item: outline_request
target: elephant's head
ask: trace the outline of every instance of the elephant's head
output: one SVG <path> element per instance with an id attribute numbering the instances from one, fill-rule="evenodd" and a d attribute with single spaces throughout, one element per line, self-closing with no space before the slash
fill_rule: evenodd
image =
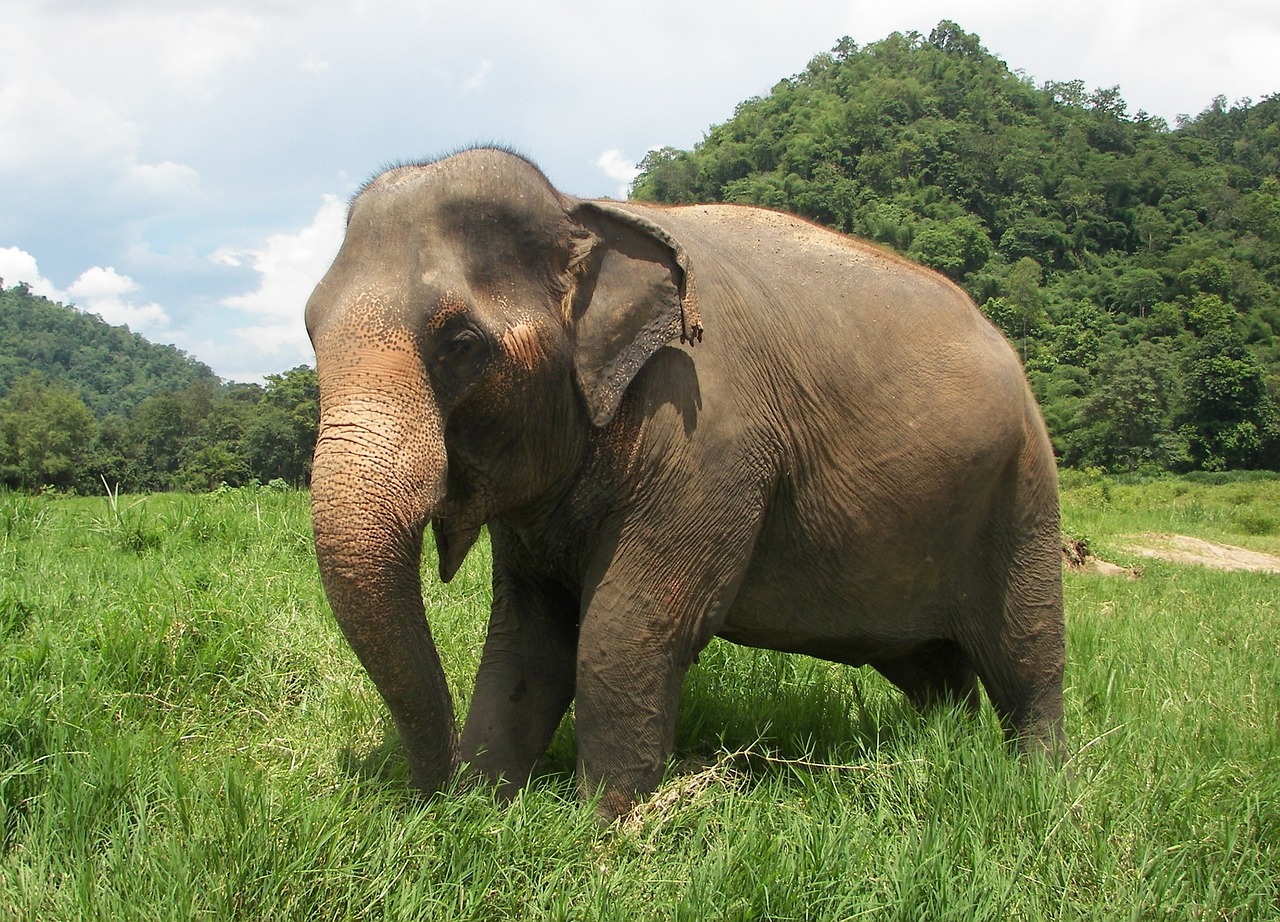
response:
<path id="1" fill-rule="evenodd" d="M 473 150 L 433 163 L 392 168 L 368 184 L 351 204 L 343 247 L 306 306 L 307 327 L 316 351 L 322 413 L 312 476 L 313 523 L 322 579 L 336 619 L 390 708 L 407 751 L 416 787 L 436 790 L 457 766 L 457 734 L 449 692 L 424 614 L 419 575 L 423 530 L 432 522 L 442 580 L 451 579 L 486 521 L 545 501 L 572 480 L 592 426 L 608 426 L 630 381 L 652 354 L 672 339 L 697 340 L 701 335 L 691 275 L 683 251 L 664 231 L 619 206 L 564 198 L 529 162 L 501 150 Z"/>

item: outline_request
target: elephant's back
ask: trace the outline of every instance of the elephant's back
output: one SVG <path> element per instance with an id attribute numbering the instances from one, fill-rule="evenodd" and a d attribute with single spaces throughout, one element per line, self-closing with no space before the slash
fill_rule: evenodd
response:
<path id="1" fill-rule="evenodd" d="M 722 247 L 747 252 L 752 258 L 764 261 L 798 259 L 804 262 L 830 266 L 831 271 L 847 275 L 915 278 L 922 270 L 920 266 L 866 240 L 845 235 L 796 216 L 758 207 L 727 204 L 706 204 L 661 209 L 657 219 L 686 223 L 693 235 L 717 243 Z"/>
<path id="2" fill-rule="evenodd" d="M 721 311 L 723 321 L 752 333 L 768 332 L 772 326 L 785 338 L 787 331 L 822 339 L 825 351 L 859 353 L 870 349 L 920 349 L 920 336 L 927 333 L 935 342 L 982 352 L 984 364 L 1021 376 L 1020 367 L 999 331 L 986 319 L 960 287 L 938 273 L 869 242 L 850 237 L 792 215 L 755 207 L 719 204 L 666 207 L 628 205 L 666 229 L 686 247 L 700 292 L 711 312 Z"/>
<path id="3" fill-rule="evenodd" d="M 959 287 L 939 274 L 874 245 L 782 213 L 745 206 L 701 205 L 646 209 L 646 216 L 663 226 L 685 246 L 696 281 L 706 329 L 706 354 L 725 350 L 727 379 L 735 378 L 734 368 L 787 370 L 774 381 L 822 396 L 822 402 L 845 418 L 912 417 L 918 425 L 947 425 L 949 417 L 989 408 L 988 421 L 996 424 L 1003 408 L 1009 424 L 1020 426 L 1030 396 L 1016 352 Z"/>

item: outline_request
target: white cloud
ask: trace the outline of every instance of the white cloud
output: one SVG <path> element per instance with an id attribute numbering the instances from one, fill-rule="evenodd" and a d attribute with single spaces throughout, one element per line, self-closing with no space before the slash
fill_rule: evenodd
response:
<path id="1" fill-rule="evenodd" d="M 131 161 L 117 179 L 114 188 L 115 194 L 136 208 L 143 206 L 156 209 L 196 200 L 202 195 L 200 177 L 197 171 L 186 165 L 167 161 L 157 164 L 136 163 Z"/>
<path id="2" fill-rule="evenodd" d="M 49 280 L 40 275 L 36 258 L 22 249 L 12 247 L 0 247 L 0 278 L 6 288 L 11 288 L 20 283 L 25 283 L 34 294 L 57 301 L 62 295 Z"/>
<path id="3" fill-rule="evenodd" d="M 310 224 L 296 233 L 279 233 L 270 235 L 260 248 L 244 250 L 220 249 L 212 258 L 221 265 L 237 266 L 249 263 L 262 277 L 257 291 L 222 299 L 223 304 L 254 315 L 277 318 L 300 317 L 306 300 L 332 261 L 341 243 L 345 226 L 346 206 L 332 194 L 323 196 L 321 205 Z"/>
<path id="4" fill-rule="evenodd" d="M 299 335 L 303 329 L 300 316 L 296 322 L 283 322 L 272 324 L 262 324 L 236 328 L 233 333 L 242 346 L 242 352 L 250 352 L 255 360 L 264 356 L 275 358 L 295 356 L 298 360 L 289 359 L 294 365 L 303 361 L 302 354 L 309 359 L 309 349 L 305 335 Z"/>
<path id="5" fill-rule="evenodd" d="M 260 276 L 259 287 L 254 291 L 222 299 L 221 304 L 249 315 L 252 322 L 234 328 L 233 333 L 240 341 L 242 350 L 249 350 L 257 356 L 282 357 L 294 364 L 309 360 L 311 354 L 303 319 L 305 304 L 312 290 L 328 268 L 341 244 L 345 228 L 346 207 L 335 195 L 325 195 L 311 223 L 297 233 L 279 233 L 269 236 L 258 249 L 221 248 L 210 257 L 215 264 L 231 267 L 250 265 Z M 279 362 L 266 364 L 277 367 Z"/>
<path id="6" fill-rule="evenodd" d="M 27 192 L 38 189 L 47 194 L 35 196 L 48 206 L 77 187 L 77 210 L 89 214 L 110 202 L 109 209 L 114 215 L 131 216 L 151 210 L 163 212 L 198 199 L 202 193 L 199 173 L 192 167 L 169 160 L 151 164 L 140 160 L 141 130 L 106 101 L 90 94 L 80 96 L 48 77 L 36 77 L 0 87 L 0 161 L 0 180 L 17 179 L 19 188 Z"/>
<path id="7" fill-rule="evenodd" d="M 618 190 L 617 197 L 624 200 L 628 195 L 631 182 L 639 175 L 640 170 L 634 162 L 625 158 L 618 149 L 610 149 L 603 152 L 595 162 L 595 166 L 611 179 L 622 183 Z"/>
<path id="8" fill-rule="evenodd" d="M 125 297 L 140 288 L 130 276 L 120 274 L 113 267 L 95 267 L 84 271 L 67 289 L 66 297 L 87 313 L 96 314 L 112 325 L 127 325 L 135 332 L 152 335 L 169 330 L 170 319 L 166 311 L 156 302 L 139 304 Z"/>

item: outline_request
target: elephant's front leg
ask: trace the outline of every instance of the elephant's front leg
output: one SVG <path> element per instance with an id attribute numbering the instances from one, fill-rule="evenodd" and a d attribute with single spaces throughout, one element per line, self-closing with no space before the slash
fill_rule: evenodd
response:
<path id="1" fill-rule="evenodd" d="M 500 563 L 501 538 L 495 533 L 494 599 L 490 623 L 473 696 L 460 741 L 461 758 L 472 770 L 497 785 L 500 794 L 509 795 L 526 783 L 534 766 L 545 751 L 574 694 L 578 601 L 562 588 L 536 578 L 518 575 Z"/>
<path id="2" fill-rule="evenodd" d="M 626 623 L 615 614 L 597 609 L 587 613 L 580 636 L 575 712 L 579 783 L 582 795 L 588 799 L 599 795 L 598 814 L 606 822 L 627 814 L 638 800 L 655 790 L 662 778 L 667 759 L 673 751 L 678 702 L 692 654 L 685 655 L 684 648 L 662 625 L 671 615 L 665 611 L 652 618 L 629 613 L 650 624 Z"/>
<path id="3" fill-rule="evenodd" d="M 618 542 L 628 550 L 607 565 L 602 578 L 584 599 L 584 612 L 579 633 L 575 713 L 580 788 L 585 797 L 600 796 L 597 810 L 602 819 L 610 820 L 628 813 L 638 800 L 656 790 L 673 749 L 679 699 L 687 671 L 703 647 L 720 628 L 746 572 L 758 527 L 758 507 L 742 502 L 714 518 L 708 513 L 694 538 L 669 528 L 669 519 L 654 516 Z M 727 494 L 738 500 L 751 497 L 746 491 Z"/>

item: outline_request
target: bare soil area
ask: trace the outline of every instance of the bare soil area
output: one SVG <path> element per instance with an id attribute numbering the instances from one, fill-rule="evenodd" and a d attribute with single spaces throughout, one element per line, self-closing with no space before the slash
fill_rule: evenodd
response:
<path id="1" fill-rule="evenodd" d="M 1174 562 L 1200 565 L 1217 569 L 1228 570 L 1280 573 L 1280 557 L 1235 546 L 1220 544 L 1184 535 L 1153 533 L 1130 536 L 1126 549 L 1141 556 Z"/>
<path id="2" fill-rule="evenodd" d="M 1126 536 L 1125 550 L 1142 557 L 1186 564 L 1199 565 L 1223 570 L 1280 573 L 1280 557 L 1235 546 L 1222 544 L 1188 536 L 1162 533 L 1145 533 Z M 1123 567 L 1095 556 L 1083 541 L 1066 541 L 1062 547 L 1065 564 L 1071 569 L 1133 579 L 1141 575 L 1141 569 Z"/>

